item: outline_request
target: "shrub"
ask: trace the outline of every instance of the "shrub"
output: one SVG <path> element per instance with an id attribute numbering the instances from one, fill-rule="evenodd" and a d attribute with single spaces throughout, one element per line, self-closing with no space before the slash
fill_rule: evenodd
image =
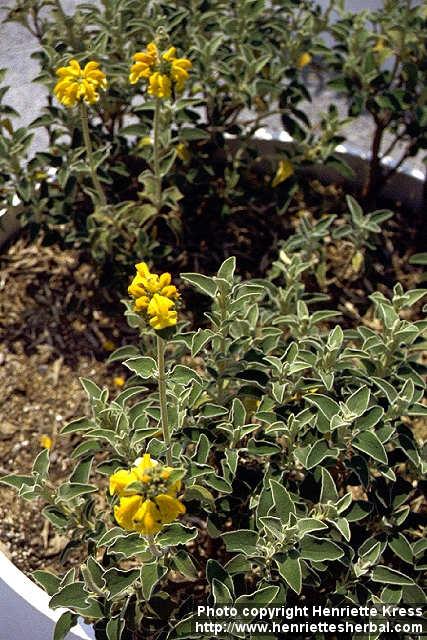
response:
<path id="1" fill-rule="evenodd" d="M 90 415 L 74 420 L 63 428 L 63 436 L 80 436 L 71 456 L 76 464 L 68 481 L 55 488 L 49 481 L 49 453 L 46 448 L 36 459 L 31 475 L 13 475 L 1 479 L 26 500 L 43 499 L 45 517 L 69 538 L 68 550 L 80 545 L 85 561 L 62 577 L 38 570 L 33 576 L 51 594 L 51 607 L 67 607 L 57 626 L 59 639 L 80 614 L 107 632 L 108 638 L 125 638 L 128 630 L 157 630 L 161 637 L 189 637 L 194 606 L 208 598 L 214 603 L 236 602 L 293 603 L 297 595 L 318 603 L 362 602 L 425 602 L 421 587 L 422 523 L 416 506 L 420 493 L 419 482 L 426 467 L 411 425 L 427 412 L 421 402 L 424 385 L 419 357 L 424 321 L 412 322 L 401 317 L 423 297 L 424 290 L 405 291 L 397 284 L 391 300 L 376 292 L 370 297 L 374 308 L 374 321 L 345 331 L 335 322 L 340 313 L 333 309 L 309 310 L 317 297 L 306 294 L 296 271 L 290 283 L 289 271 L 266 280 L 240 281 L 234 276 L 235 259 L 225 261 L 214 278 L 195 273 L 182 274 L 182 279 L 212 300 L 205 327 L 192 332 L 176 312 L 176 292 L 167 276 L 158 277 L 141 264 L 130 291 L 136 302 L 126 302 L 128 323 L 140 332 L 139 343 L 119 348 L 109 359 L 122 361 L 131 373 L 125 388 L 113 398 L 89 380 L 81 380 L 91 407 Z M 155 526 L 142 501 L 167 491 L 171 507 L 160 509 Z M 164 322 L 157 324 L 155 305 L 149 305 L 157 296 L 169 301 Z M 173 585 L 177 575 L 182 583 L 178 592 Z M 168 465 L 153 466 L 149 456 Z"/>
<path id="2" fill-rule="evenodd" d="M 7 13 L 7 19 L 20 22 L 39 40 L 39 49 L 32 55 L 41 64 L 36 81 L 47 88 L 47 105 L 29 128 L 45 130 L 49 141 L 48 149 L 39 152 L 15 175 L 12 161 L 4 164 L 5 179 L 16 182 L 16 193 L 24 205 L 22 219 L 33 235 L 43 230 L 47 240 L 89 249 L 100 264 L 114 264 L 123 273 L 138 254 L 162 259 L 179 239 L 183 227 L 182 192 L 186 193 L 189 207 L 201 192 L 203 201 L 215 198 L 218 219 L 241 206 L 246 169 L 261 159 L 260 150 L 248 149 L 254 133 L 274 115 L 279 116 L 295 140 L 295 148 L 275 154 L 270 172 L 277 173 L 273 186 L 294 174 L 300 164 L 334 162 L 334 148 L 339 141 L 340 120 L 332 112 L 324 119 L 321 132 L 313 131 L 300 103 L 309 97 L 305 71 L 318 50 L 327 17 L 312 0 L 296 4 L 292 1 L 266 4 L 257 0 L 246 0 L 238 9 L 227 2 L 183 2 L 143 4 L 130 0 L 103 3 L 101 8 L 92 4 L 79 4 L 73 16 L 66 16 L 59 2 L 17 2 Z M 172 100 L 163 100 L 155 135 L 155 101 L 141 84 L 133 86 L 127 81 L 133 54 L 155 39 L 166 47 L 172 42 L 194 65 L 186 86 L 186 92 Z M 82 129 L 80 110 L 62 107 L 52 95 L 57 69 L 66 67 L 73 58 L 83 66 L 89 61 L 97 61 L 105 74 L 109 87 L 89 110 L 86 127 Z M 164 202 L 153 203 L 152 182 L 149 177 L 154 168 L 153 138 L 158 141 L 159 171 L 164 179 Z M 160 246 L 158 237 L 166 222 L 171 231 Z M 89 129 L 93 159 L 86 155 L 86 134 Z M 238 136 L 239 148 L 229 144 L 229 137 Z M 94 168 L 100 185 L 93 189 Z M 23 159 L 29 145 L 14 160 Z M 100 186 L 105 194 L 99 197 Z"/>
<path id="3" fill-rule="evenodd" d="M 427 148 L 427 115 L 424 92 L 425 80 L 425 44 L 421 34 L 425 31 L 426 17 L 424 9 L 409 2 L 396 3 L 386 0 L 383 7 L 375 11 L 362 11 L 356 14 L 341 10 L 337 21 L 329 27 L 334 40 L 334 46 L 326 52 L 326 63 L 335 75 L 330 85 L 344 94 L 348 102 L 349 115 L 353 117 L 366 112 L 370 115 L 373 126 L 370 167 L 368 178 L 363 190 L 363 196 L 372 199 L 385 183 L 401 166 L 406 159 Z M 389 161 L 392 151 L 399 152 L 393 165 L 385 165 L 382 161 Z"/>

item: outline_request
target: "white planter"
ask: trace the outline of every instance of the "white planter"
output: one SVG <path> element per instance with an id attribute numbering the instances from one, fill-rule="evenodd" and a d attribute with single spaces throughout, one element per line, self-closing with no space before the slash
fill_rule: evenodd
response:
<path id="1" fill-rule="evenodd" d="M 56 620 L 60 617 L 64 610 L 51 610 L 48 605 L 50 599 L 48 595 L 10 562 L 2 552 L 0 552 L 0 640 L 52 640 Z M 66 640 L 94 640 L 95 636 L 92 627 L 80 622 L 66 635 Z"/>
<path id="2" fill-rule="evenodd" d="M 424 176 L 422 171 L 418 169 L 407 169 L 403 168 L 389 180 L 381 193 L 382 196 L 399 201 L 411 211 L 421 211 L 424 204 Z M 337 155 L 342 157 L 356 173 L 353 179 L 344 178 L 339 172 L 334 169 L 320 165 L 315 165 L 311 168 L 304 169 L 306 174 L 317 177 L 324 182 L 335 182 L 339 184 L 345 184 L 361 186 L 368 173 L 368 154 L 353 146 L 346 143 L 337 147 Z M 260 128 L 254 136 L 258 147 L 264 154 L 266 158 L 286 147 L 292 143 L 292 139 L 285 131 L 278 135 L 266 128 Z M 20 226 L 17 215 L 22 211 L 22 205 L 17 205 L 0 211 L 0 248 L 19 230 Z M 228 142 L 231 146 L 238 145 L 238 139 L 230 135 Z M 392 166 L 393 158 L 386 157 L 383 161 L 384 166 Z M 50 170 L 52 176 L 55 170 Z"/>

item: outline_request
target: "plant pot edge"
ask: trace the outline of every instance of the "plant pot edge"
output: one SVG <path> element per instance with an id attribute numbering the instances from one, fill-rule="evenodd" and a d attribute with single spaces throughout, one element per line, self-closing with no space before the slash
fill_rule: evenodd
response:
<path id="1" fill-rule="evenodd" d="M 7 638 L 15 640 L 48 640 L 53 637 L 55 622 L 66 609 L 59 609 L 53 610 L 49 608 L 50 596 L 33 582 L 9 560 L 4 553 L 0 550 L 0 603 L 0 616 L 2 624 L 0 636 L 2 640 L 6 640 L 6 636 L 1 634 L 8 632 Z M 66 636 L 66 640 L 94 640 L 95 636 L 92 627 L 80 621 Z"/>
<path id="2" fill-rule="evenodd" d="M 307 175 L 317 178 L 325 182 L 334 182 L 361 187 L 363 177 L 368 174 L 368 154 L 356 146 L 346 143 L 338 145 L 336 153 L 354 170 L 355 174 L 354 178 L 346 178 L 334 168 L 318 164 L 303 170 Z M 402 168 L 389 181 L 381 192 L 382 197 L 402 202 L 409 210 L 416 212 L 422 209 L 424 201 L 424 177 L 421 170 Z M 285 132 L 279 135 L 263 127 L 255 134 L 254 139 L 258 148 L 263 149 L 266 156 L 277 155 L 277 151 L 281 148 L 286 149 L 292 144 L 292 138 Z M 0 250 L 20 229 L 19 215 L 23 210 L 22 203 L 0 211 Z M 239 139 L 230 135 L 228 139 L 231 144 Z M 390 165 L 391 159 L 387 158 L 385 164 Z"/>

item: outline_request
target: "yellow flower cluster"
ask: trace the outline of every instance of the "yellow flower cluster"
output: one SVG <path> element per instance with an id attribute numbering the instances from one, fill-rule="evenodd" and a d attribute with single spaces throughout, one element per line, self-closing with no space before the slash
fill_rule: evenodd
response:
<path id="1" fill-rule="evenodd" d="M 170 481 L 172 468 L 160 464 L 151 458 L 150 454 L 145 454 L 134 467 L 129 470 L 119 470 L 110 477 L 110 494 L 119 496 L 119 504 L 114 507 L 114 513 L 117 523 L 126 530 L 138 532 L 143 535 L 152 535 L 159 532 L 164 524 L 172 523 L 179 515 L 185 514 L 185 507 L 177 497 L 181 487 L 181 481 Z"/>
<path id="2" fill-rule="evenodd" d="M 59 102 L 68 107 L 73 107 L 79 102 L 83 101 L 89 104 L 93 104 L 99 100 L 99 89 L 105 90 L 107 86 L 107 82 L 105 74 L 99 68 L 99 63 L 95 61 L 88 62 L 82 70 L 77 60 L 71 59 L 68 66 L 59 68 L 56 73 L 60 79 L 55 86 L 54 93 Z"/>
<path id="3" fill-rule="evenodd" d="M 156 330 L 160 330 L 176 325 L 177 321 L 177 314 L 174 301 L 180 296 L 175 286 L 171 284 L 171 276 L 168 272 L 160 275 L 151 273 L 146 263 L 144 262 L 135 265 L 137 272 L 128 289 L 129 294 L 135 299 L 135 307 L 136 311 L 146 314 L 150 325 Z"/>
<path id="4" fill-rule="evenodd" d="M 183 91 L 185 83 L 189 76 L 189 71 L 193 64 L 186 58 L 176 58 L 176 47 L 170 47 L 167 51 L 160 53 L 155 42 L 149 43 L 144 51 L 135 53 L 133 57 L 134 63 L 131 67 L 129 78 L 130 84 L 135 84 L 141 79 L 148 81 L 148 93 L 154 97 L 165 99 L 170 97 L 172 92 L 172 88 L 179 93 Z"/>

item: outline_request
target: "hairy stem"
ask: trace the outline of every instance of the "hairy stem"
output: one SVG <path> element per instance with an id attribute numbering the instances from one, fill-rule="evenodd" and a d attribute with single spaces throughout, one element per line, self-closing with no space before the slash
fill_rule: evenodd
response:
<path id="1" fill-rule="evenodd" d="M 155 199 L 155 204 L 157 209 L 157 213 L 159 213 L 161 208 L 161 200 L 162 178 L 160 172 L 160 141 L 159 137 L 160 131 L 160 110 L 161 106 L 160 99 L 156 97 L 155 104 L 155 108 L 153 126 L 153 167 L 156 184 Z"/>
<path id="2" fill-rule="evenodd" d="M 164 440 L 166 447 L 166 461 L 168 466 L 172 466 L 171 439 L 168 421 L 167 406 L 165 368 L 165 350 L 166 342 L 159 336 L 157 336 L 157 353 L 158 375 L 158 383 L 160 403 L 161 419 L 161 424 Z"/>
<path id="3" fill-rule="evenodd" d="M 60 17 L 63 23 L 67 33 L 69 41 L 74 51 L 81 50 L 81 46 L 79 46 L 78 40 L 75 35 L 73 28 L 73 19 L 65 13 L 61 4 L 60 0 L 55 0 L 55 6 Z"/>
<path id="4" fill-rule="evenodd" d="M 83 100 L 80 104 L 80 112 L 83 136 L 86 150 L 87 158 L 91 174 L 92 181 L 98 198 L 99 203 L 103 206 L 107 206 L 107 200 L 102 186 L 98 176 L 93 157 L 93 150 L 90 135 L 88 121 L 88 115 L 87 108 Z"/>
<path id="5" fill-rule="evenodd" d="M 162 554 L 162 553 L 154 541 L 154 539 L 152 535 L 147 535 L 146 537 L 149 547 L 150 550 L 154 557 L 159 558 Z"/>

